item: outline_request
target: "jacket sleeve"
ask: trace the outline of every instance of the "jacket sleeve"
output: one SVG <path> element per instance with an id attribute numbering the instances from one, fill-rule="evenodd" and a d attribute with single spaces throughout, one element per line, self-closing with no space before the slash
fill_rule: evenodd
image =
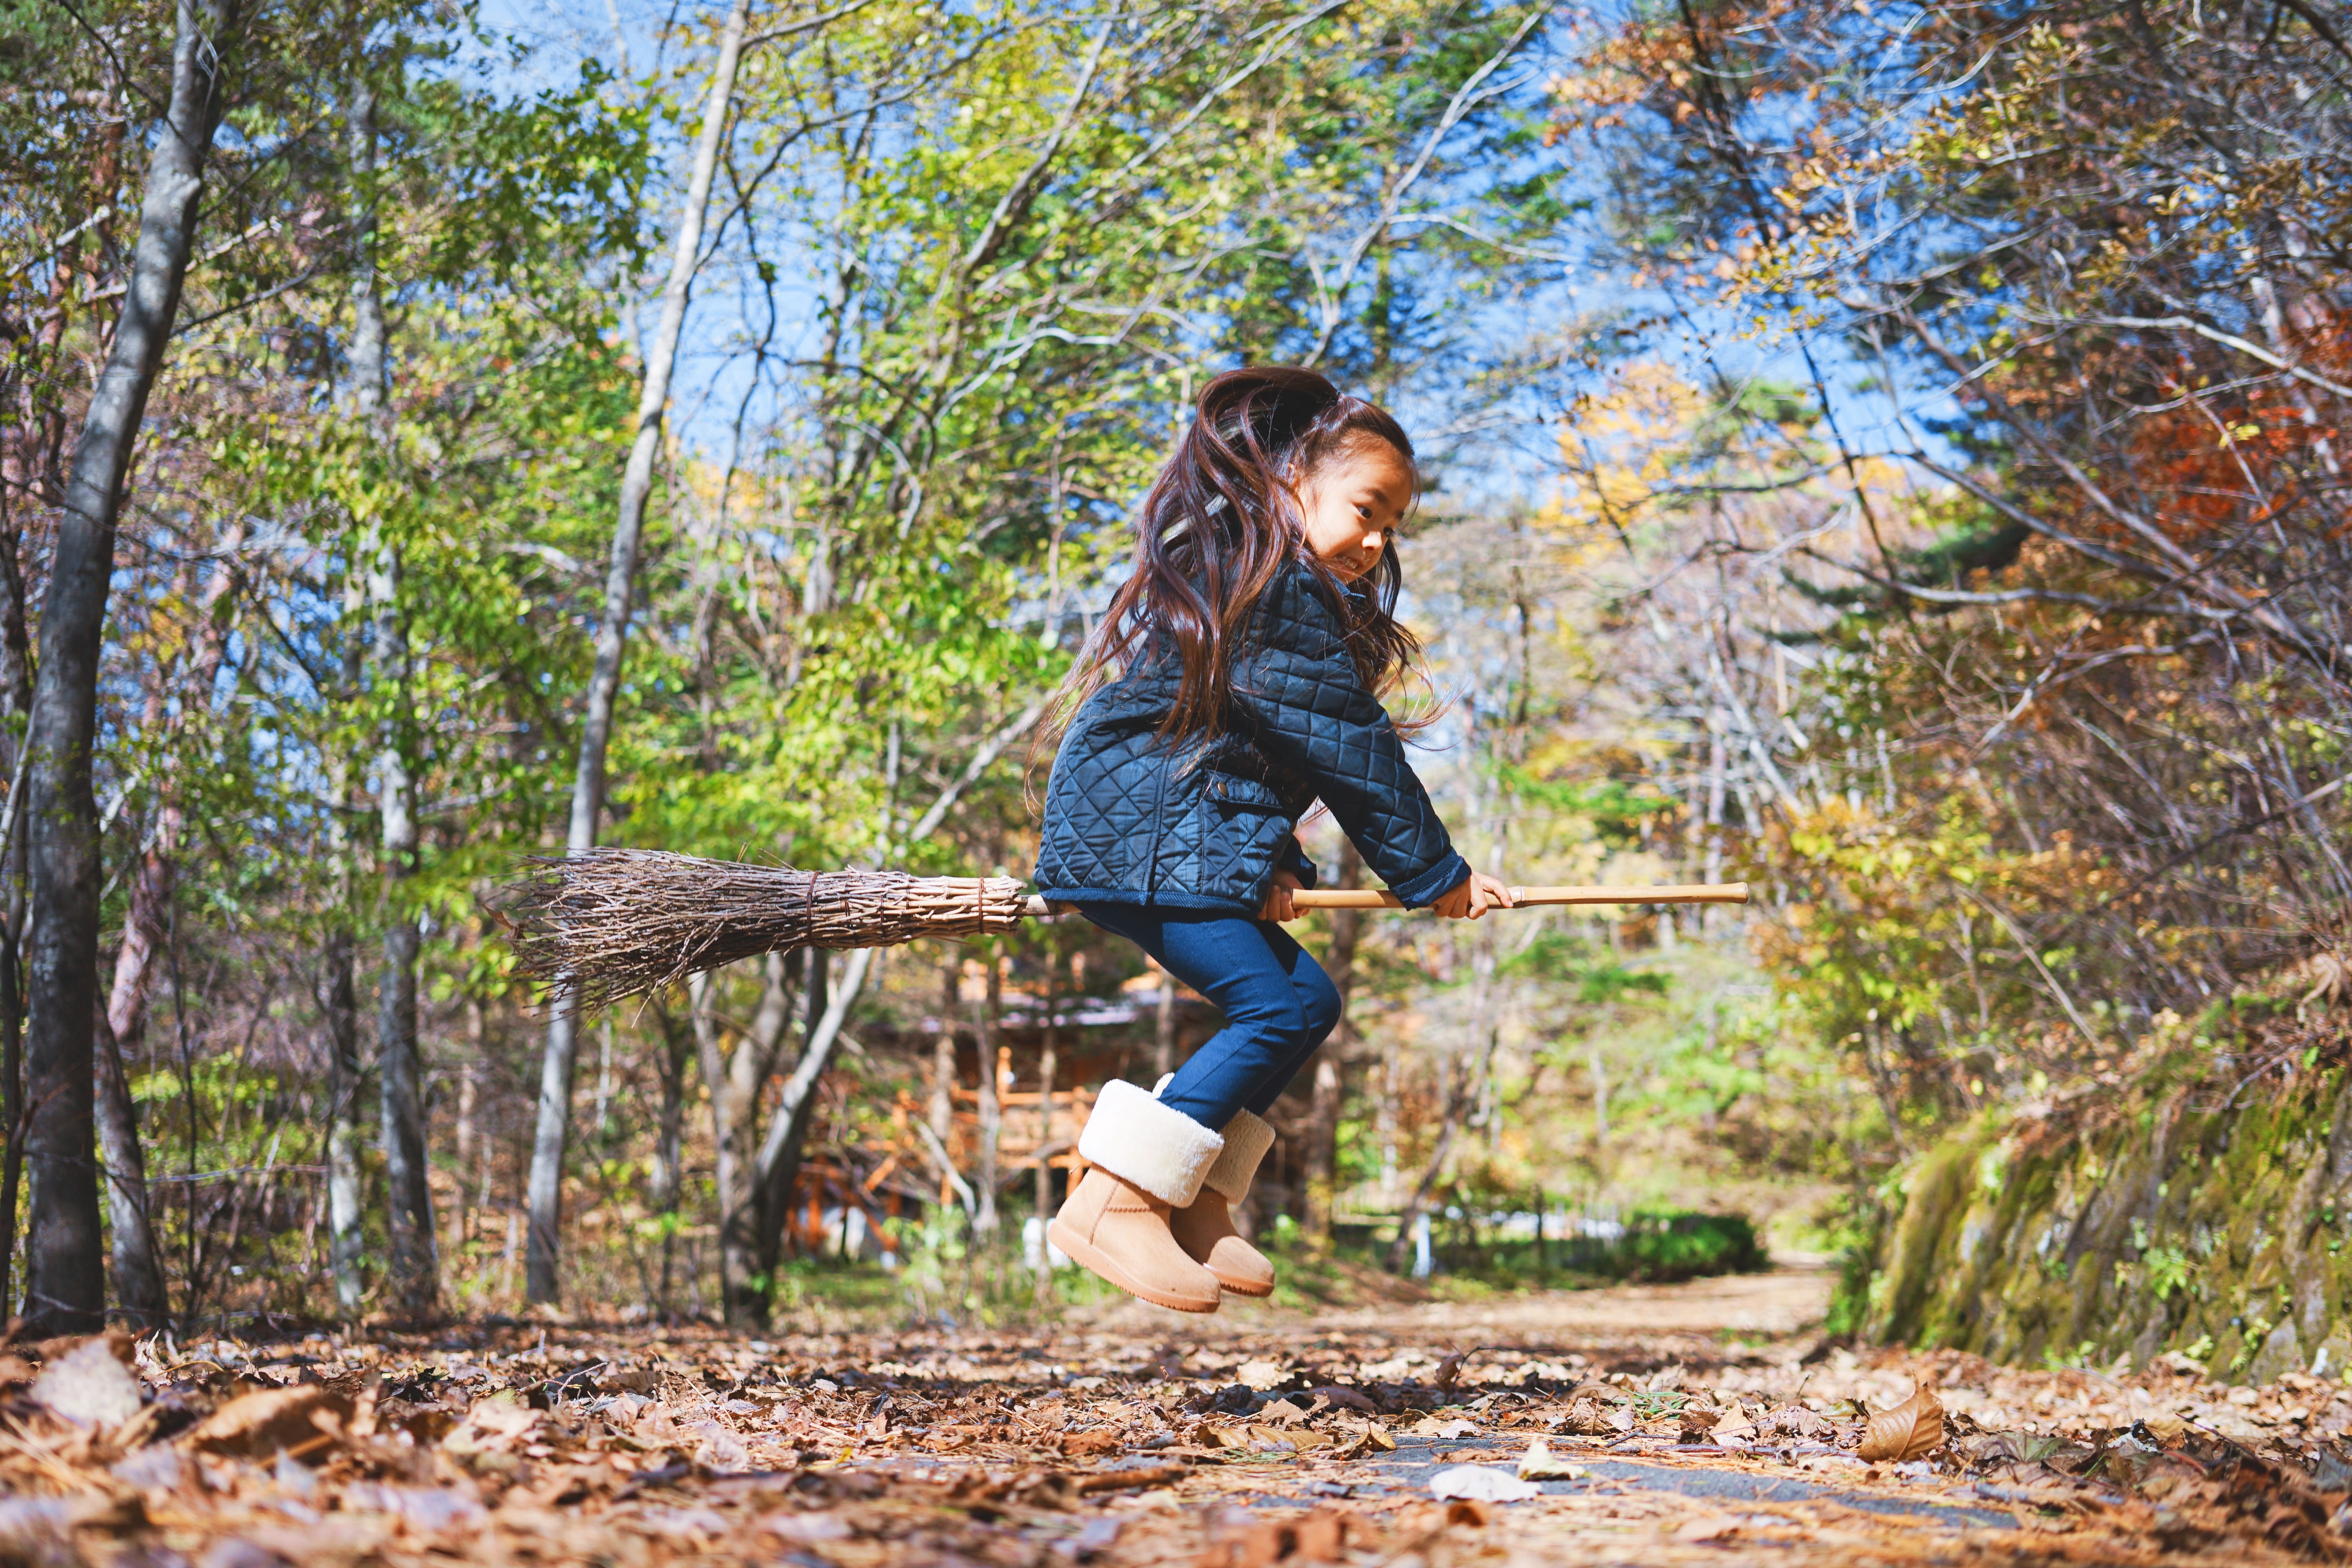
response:
<path id="1" fill-rule="evenodd" d="M 1311 783 L 1366 862 L 1407 907 L 1423 907 L 1470 875 L 1425 789 L 1407 761 L 1402 741 L 1379 700 L 1361 682 L 1342 642 L 1339 616 L 1302 569 L 1286 572 L 1267 589 L 1250 648 L 1235 659 L 1234 705 L 1240 725 L 1269 760 Z"/>

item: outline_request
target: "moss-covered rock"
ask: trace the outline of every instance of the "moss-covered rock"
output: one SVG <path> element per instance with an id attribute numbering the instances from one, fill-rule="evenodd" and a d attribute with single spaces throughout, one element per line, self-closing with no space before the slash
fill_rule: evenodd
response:
<path id="1" fill-rule="evenodd" d="M 1858 1326 L 1873 1339 L 1958 1348 L 2004 1361 L 2141 1364 L 2168 1351 L 2195 1355 L 2217 1376 L 2261 1382 L 2320 1363 L 2340 1378 L 2352 1343 L 2352 1077 L 2344 1067 L 2304 1070 L 2254 1088 L 2205 1082 L 2203 1050 L 2156 1062 L 2131 1089 L 2099 1085 L 2004 1117 L 1984 1116 L 1955 1129 L 1911 1163 L 1877 1235 Z"/>

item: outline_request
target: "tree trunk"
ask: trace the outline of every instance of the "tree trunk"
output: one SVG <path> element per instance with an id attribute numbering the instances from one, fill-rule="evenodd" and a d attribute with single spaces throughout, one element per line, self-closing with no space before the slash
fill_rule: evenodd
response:
<path id="1" fill-rule="evenodd" d="M 430 1315 L 437 1299 L 437 1258 L 430 1194 L 416 1000 L 416 973 L 421 940 L 406 886 L 415 874 L 418 846 L 413 727 L 410 710 L 411 650 L 401 597 L 402 563 L 395 542 L 374 540 L 369 573 L 374 681 L 384 698 L 383 731 L 378 763 L 383 889 L 383 973 L 379 983 L 377 1036 L 381 1149 L 386 1167 L 390 1276 L 400 1310 L 414 1318 Z M 376 215 L 365 197 L 354 217 L 353 336 L 351 353 L 355 407 L 376 443 L 389 453 L 387 334 L 375 257 Z M 376 157 L 376 97 L 364 83 L 354 91 L 352 111 L 352 163 L 363 188 L 373 178 Z"/>
<path id="2" fill-rule="evenodd" d="M 688 981 L 688 1013 L 696 1050 L 710 1110 L 714 1152 L 714 1183 L 719 1213 L 719 1268 L 722 1316 L 731 1324 L 735 1321 L 734 1292 L 737 1274 L 730 1260 L 730 1217 L 740 1205 L 738 1191 L 743 1152 L 735 1138 L 718 1022 L 710 1005 L 715 976 L 709 971 L 694 973 Z"/>
<path id="3" fill-rule="evenodd" d="M 62 459 L 67 426 L 64 408 L 54 397 L 44 405 L 37 395 L 41 371 L 55 364 L 85 278 L 79 260 L 86 247 L 115 251 L 114 225 L 110 218 L 87 237 L 68 238 L 56 253 L 42 325 L 23 348 L 15 374 L 23 413 L 19 440 L 0 439 L 0 707 L 16 719 L 29 719 L 35 684 L 24 568 L 25 527 L 10 502 L 19 496 L 52 509 L 64 505 Z M 16 755 L 11 757 L 5 831 L 0 831 L 0 868 L 5 868 L 5 928 L 0 928 L 0 1117 L 5 1117 L 0 1156 L 0 1312 L 16 1300 L 13 1272 L 24 1151 L 24 998 L 21 963 L 26 910 L 24 789 L 28 754 L 21 730 Z M 101 131 L 90 184 L 93 204 L 112 203 L 125 121 L 111 116 Z"/>
<path id="4" fill-rule="evenodd" d="M 800 1168 L 804 1138 L 815 1105 L 815 1086 L 833 1058 L 848 1012 L 861 990 L 874 956 L 874 949 L 858 949 L 850 955 L 831 992 L 824 1012 L 803 1047 L 801 1058 L 782 1087 L 758 1160 L 758 1181 L 762 1196 L 759 1251 L 761 1271 L 771 1279 L 781 1258 L 781 1237 Z"/>
<path id="5" fill-rule="evenodd" d="M 764 1325 L 772 1311 L 776 1275 L 785 1258 L 784 1237 L 795 1203 L 801 1131 L 796 1128 L 790 1133 L 793 1146 L 785 1152 L 763 1151 L 756 1174 L 752 1218 L 758 1285 L 757 1299 L 750 1308 L 755 1321 Z M 796 951 L 804 992 L 800 1050 L 793 1065 L 796 1078 L 829 1009 L 830 952 L 813 948 Z M 794 1102 L 800 1127 L 804 1127 L 814 1102 Z M 758 1081 L 764 1084 L 769 1073 L 782 1067 L 781 1054 L 771 1057 Z M 814 1078 L 806 1080 L 813 1091 Z"/>
<path id="6" fill-rule="evenodd" d="M 421 941 L 415 916 L 402 902 L 402 885 L 413 872 L 415 834 L 404 790 L 385 792 L 386 922 L 383 937 L 384 968 L 378 998 L 379 1140 L 385 1166 L 390 1273 L 400 1307 L 412 1317 L 430 1314 L 437 1298 L 437 1258 L 428 1175 L 421 1059 L 417 1046 L 416 967 Z"/>
<path id="7" fill-rule="evenodd" d="M 781 1235 L 802 1160 L 803 1139 L 814 1110 L 815 1086 L 830 1064 L 849 1010 L 856 1001 L 871 966 L 875 949 L 855 951 L 832 985 L 823 1012 L 781 1094 L 760 1152 L 756 1177 L 761 1195 L 759 1253 L 769 1276 L 781 1254 Z M 960 779 L 940 793 L 907 831 L 904 842 L 919 842 L 936 830 L 971 784 L 1044 713 L 1045 703 L 1042 697 L 976 751 Z M 952 1017 L 955 971 L 951 968 L 946 1017 Z M 941 1084 L 951 1080 L 953 1055 L 950 1054 Z"/>
<path id="8" fill-rule="evenodd" d="M 763 988 L 748 1032 L 730 1055 L 721 1052 L 718 1024 L 710 1001 L 714 977 L 705 973 L 689 980 L 697 1050 L 711 1105 L 719 1221 L 719 1265 L 722 1310 L 729 1323 L 740 1327 L 755 1327 L 764 1321 L 764 1294 L 759 1283 L 760 1193 L 754 1139 L 760 1089 L 773 1071 L 789 1030 L 793 987 L 784 954 L 769 954 L 763 963 Z"/>
<path id="9" fill-rule="evenodd" d="M 150 1218 L 145 1165 L 136 1118 L 117 1037 L 102 1009 L 92 1020 L 97 1078 L 94 1106 L 99 1142 L 103 1161 L 110 1247 L 117 1306 L 139 1331 L 163 1329 L 168 1321 L 164 1284 Z"/>
<path id="10" fill-rule="evenodd" d="M 1356 954 L 1361 932 L 1361 910 L 1331 910 L 1332 935 L 1324 963 L 1341 1003 L 1339 1024 L 1330 1043 L 1318 1054 L 1310 1103 L 1305 1163 L 1304 1236 L 1310 1247 L 1328 1247 L 1336 1193 L 1336 1144 L 1344 1095 L 1343 1067 L 1350 1058 L 1355 1042 L 1349 1016 Z M 1343 839 L 1335 888 L 1350 889 L 1361 887 L 1363 862 L 1352 841 Z"/>
<path id="11" fill-rule="evenodd" d="M 480 1135 L 482 1066 L 488 1055 L 486 1019 L 479 999 L 468 996 L 466 1005 L 468 1059 L 457 1078 L 458 1098 L 454 1131 L 455 1173 L 459 1204 L 456 1237 L 461 1246 L 470 1243 L 474 1234 L 477 1212 L 484 1194 L 473 1178 L 477 1144 L 486 1149 L 488 1141 Z"/>
<path id="12" fill-rule="evenodd" d="M 390 1275 L 398 1304 L 410 1316 L 429 1315 L 437 1297 L 437 1261 L 430 1192 L 416 992 L 421 936 L 406 888 L 415 873 L 418 844 L 414 770 L 409 760 L 406 687 L 410 674 L 408 641 L 399 605 L 399 563 L 389 548 L 380 556 L 371 588 L 377 609 L 374 649 L 377 679 L 395 694 L 379 764 L 383 965 L 378 993 L 377 1045 L 381 1147 L 385 1168 Z"/>
<path id="13" fill-rule="evenodd" d="M 203 189 L 203 167 L 219 116 L 218 78 L 237 0 L 178 0 L 171 104 L 151 161 L 137 247 L 112 341 L 74 451 L 40 630 L 40 657 L 27 742 L 32 752 L 26 787 L 32 919 L 28 945 L 29 1016 L 26 1087 L 33 1111 L 27 1142 L 33 1178 L 27 1251 L 27 1332 L 38 1335 L 95 1331 L 103 1324 L 104 1292 L 92 1116 L 100 875 L 99 833 L 90 777 L 98 672 L 119 513 L 138 431 L 173 326 Z"/>
<path id="14" fill-rule="evenodd" d="M 361 1158 L 361 1124 L 359 1110 L 362 1090 L 352 934 L 338 926 L 328 931 L 322 948 L 322 1018 L 330 1072 L 327 1141 L 327 1175 L 331 1258 L 338 1310 L 347 1321 L 357 1319 L 362 1308 L 364 1194 Z"/>
<path id="15" fill-rule="evenodd" d="M 953 1121 L 953 1091 L 958 1075 L 954 1017 L 960 1003 L 961 951 L 950 947 L 942 973 L 942 993 L 938 1029 L 933 1041 L 933 1058 L 928 1118 L 929 1128 L 944 1150 L 950 1147 Z"/>
<path id="16" fill-rule="evenodd" d="M 683 1185 L 682 1155 L 686 1068 L 698 1041 L 691 1019 L 681 1021 L 666 1006 L 657 1006 L 656 1015 L 662 1032 L 662 1049 L 656 1059 L 662 1098 L 657 1117 L 655 1155 L 649 1199 L 660 1226 L 661 1260 L 656 1306 L 665 1318 L 672 1311 L 677 1225 Z"/>
<path id="17" fill-rule="evenodd" d="M 353 832 L 362 811 L 352 786 L 353 760 L 340 745 L 329 755 L 331 807 L 328 821 L 329 849 L 337 883 L 336 908 L 331 912 L 321 942 L 320 1006 L 329 1082 L 325 1138 L 331 1262 L 339 1314 L 346 1322 L 356 1321 L 363 1307 L 365 1182 L 362 1166 L 364 1070 L 359 1037 L 355 931 L 361 879 Z M 356 704 L 364 675 L 363 646 L 352 630 L 363 605 L 364 586 L 355 567 L 345 589 L 341 634 L 342 701 Z"/>
<path id="18" fill-rule="evenodd" d="M 157 822 L 136 869 L 97 1047 L 97 1118 L 100 1142 L 110 1177 L 107 1194 L 116 1298 L 121 1308 L 141 1327 L 162 1327 L 169 1313 L 138 1139 L 138 1120 L 128 1085 L 127 1064 L 142 1053 L 155 963 L 166 942 L 176 874 L 176 853 L 185 821 L 175 787 L 186 710 L 205 701 L 218 675 L 225 641 L 216 611 L 235 582 L 230 558 L 242 543 L 242 525 L 232 523 L 221 538 L 222 555 L 199 602 L 181 719 L 167 719 L 163 700 L 166 670 L 159 668 L 149 700 L 148 726 L 169 726 L 157 784 Z M 135 1185 L 125 1178 L 138 1172 Z"/>
<path id="19" fill-rule="evenodd" d="M 645 349 L 645 374 L 635 438 L 623 480 L 605 586 L 604 605 L 586 699 L 567 837 L 567 853 L 581 854 L 595 847 L 605 788 L 606 759 L 633 599 L 636 561 L 675 358 L 698 254 L 706 213 L 748 20 L 749 0 L 735 0 L 722 33 L 657 329 Z M 557 1300 L 562 1164 L 567 1139 L 579 1018 L 570 994 L 559 991 L 551 1010 L 530 1179 L 526 1295 L 535 1303 Z"/>
<path id="20" fill-rule="evenodd" d="M 998 1040 L 1002 994 L 1002 969 L 999 955 L 992 950 L 985 955 L 988 967 L 984 994 L 975 1021 L 979 1057 L 977 1115 L 978 1151 L 974 1185 L 978 1196 L 972 1228 L 976 1236 L 992 1237 L 999 1228 L 998 1199 L 999 1148 L 1002 1128 Z"/>
<path id="21" fill-rule="evenodd" d="M 18 965 L 19 941 L 26 912 L 22 868 L 27 829 L 16 803 L 25 786 L 21 772 L 16 778 L 6 813 L 7 826 L 0 849 L 0 870 L 5 870 L 6 922 L 0 933 L 0 1116 L 5 1116 L 5 1145 L 0 1145 L 0 1313 L 5 1313 L 15 1300 L 13 1273 L 25 1134 L 21 979 Z"/>

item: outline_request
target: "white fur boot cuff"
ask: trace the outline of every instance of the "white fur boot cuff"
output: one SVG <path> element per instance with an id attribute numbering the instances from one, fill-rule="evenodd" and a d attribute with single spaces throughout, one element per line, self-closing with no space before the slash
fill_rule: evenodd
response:
<path id="1" fill-rule="evenodd" d="M 1223 1195 L 1230 1203 L 1238 1204 L 1246 1196 L 1259 1165 L 1275 1139 L 1275 1129 L 1255 1114 L 1244 1110 L 1237 1112 L 1223 1131 L 1224 1148 L 1203 1177 L 1202 1185 Z"/>
<path id="2" fill-rule="evenodd" d="M 1224 1148 L 1223 1139 L 1182 1112 L 1163 1104 L 1138 1086 L 1120 1080 L 1106 1082 L 1079 1139 L 1078 1152 L 1085 1160 L 1178 1208 L 1189 1206 L 1197 1196 L 1203 1178 Z"/>

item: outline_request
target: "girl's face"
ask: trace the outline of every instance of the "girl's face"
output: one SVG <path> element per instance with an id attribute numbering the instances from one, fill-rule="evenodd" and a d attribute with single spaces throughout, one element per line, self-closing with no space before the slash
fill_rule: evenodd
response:
<path id="1" fill-rule="evenodd" d="M 1413 471 L 1398 452 L 1382 439 L 1360 440 L 1327 458 L 1293 489 L 1303 517 L 1306 542 L 1310 551 L 1344 581 L 1356 581 L 1372 569 L 1412 501 Z"/>

